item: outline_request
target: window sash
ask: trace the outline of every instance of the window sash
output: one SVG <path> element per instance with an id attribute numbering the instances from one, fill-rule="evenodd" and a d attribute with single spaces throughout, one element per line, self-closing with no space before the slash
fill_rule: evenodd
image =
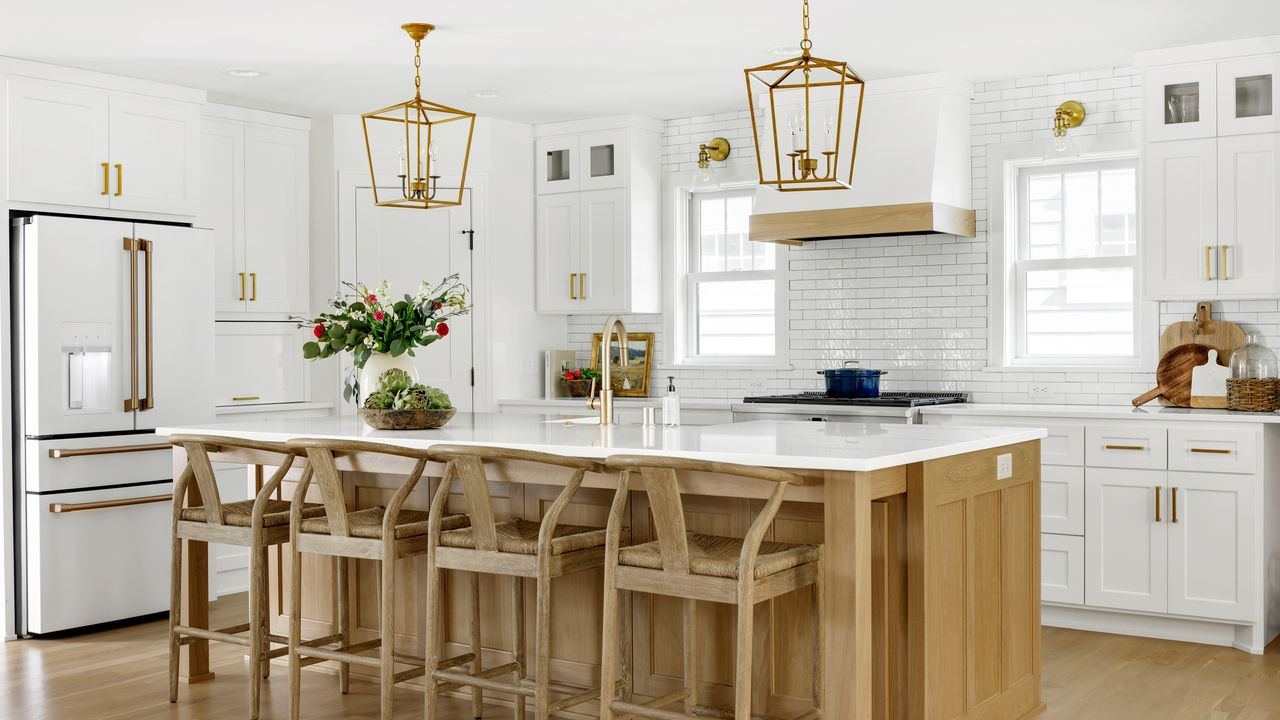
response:
<path id="1" fill-rule="evenodd" d="M 1140 201 L 1137 184 L 1138 163 L 1136 158 L 1119 159 L 1027 166 L 1018 170 L 1016 207 L 1018 216 L 1016 241 L 1013 245 L 1016 259 L 1029 259 L 1030 229 L 1030 213 L 1027 209 L 1030 203 L 1030 184 L 1032 179 L 1046 177 L 1064 177 L 1069 174 L 1091 172 L 1099 174 L 1099 210 L 1097 218 L 1097 240 L 1101 243 L 1102 229 L 1101 194 L 1102 190 L 1101 173 L 1108 170 L 1128 169 L 1134 172 L 1135 215 Z M 1065 192 L 1062 196 L 1063 206 L 1060 210 L 1059 233 L 1065 230 Z M 1139 239 L 1136 222 L 1134 232 L 1135 241 Z M 1134 249 L 1133 257 L 1137 255 L 1137 241 Z"/>

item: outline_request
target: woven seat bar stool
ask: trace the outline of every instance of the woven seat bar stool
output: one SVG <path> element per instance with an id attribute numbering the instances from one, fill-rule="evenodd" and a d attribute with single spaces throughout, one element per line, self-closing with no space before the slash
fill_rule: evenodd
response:
<path id="1" fill-rule="evenodd" d="M 684 599 L 684 689 L 643 703 L 635 703 L 628 697 L 601 697 L 600 720 L 625 717 L 673 720 L 709 715 L 744 720 L 768 717 L 751 713 L 754 605 L 807 586 L 813 585 L 813 707 L 795 716 L 795 720 L 822 718 L 823 679 L 822 594 L 822 546 L 764 542 L 789 485 L 803 483 L 802 477 L 777 469 L 666 457 L 617 455 L 605 460 L 607 469 L 621 473 L 608 521 L 605 561 L 601 683 L 606 686 L 615 680 L 618 670 L 619 612 L 616 603 L 619 591 L 637 591 Z M 775 484 L 766 503 L 742 539 L 690 533 L 686 528 L 679 481 L 680 472 L 714 473 Z M 734 705 L 732 710 L 703 706 L 698 703 L 696 603 L 701 600 L 737 606 Z M 623 548 L 621 531 L 632 481 L 639 474 L 650 503 L 657 540 Z M 683 700 L 683 712 L 665 709 L 669 705 Z"/>
<path id="2" fill-rule="evenodd" d="M 295 461 L 296 455 L 283 444 L 201 435 L 177 435 L 170 438 L 172 444 L 187 451 L 188 463 L 175 484 L 172 507 L 172 546 L 169 633 L 169 680 L 170 702 L 177 701 L 180 648 L 198 640 L 212 640 L 247 647 L 250 669 L 250 719 L 259 718 L 261 680 L 269 675 L 270 660 L 287 654 L 288 637 L 269 634 L 267 560 L 268 547 L 289 541 L 289 502 L 273 498 Z M 184 541 L 212 542 L 249 548 L 249 622 L 215 630 L 185 626 L 181 622 L 182 545 Z M 252 500 L 225 503 L 221 501 L 209 454 L 225 449 L 253 450 L 263 454 L 277 469 Z M 183 507 L 192 480 L 200 493 L 202 506 Z M 324 507 L 316 504 L 305 504 L 298 510 L 306 517 L 323 516 Z M 312 641 L 322 643 L 337 640 L 337 635 Z M 270 649 L 272 643 L 280 644 L 280 648 Z"/>
<path id="3" fill-rule="evenodd" d="M 291 719 L 300 718 L 301 668 L 329 660 L 339 663 L 342 693 L 347 691 L 350 664 L 379 669 L 380 711 L 382 720 L 393 718 L 393 685 L 425 675 L 425 658 L 395 652 L 394 602 L 396 594 L 395 560 L 427 552 L 428 513 L 402 508 L 426 470 L 428 459 L 424 451 L 365 441 L 317 439 L 292 439 L 286 444 L 294 453 L 305 454 L 312 473 L 304 477 L 294 494 L 289 525 L 292 551 L 289 642 Z M 347 566 L 353 558 L 379 561 L 381 579 L 379 587 L 379 638 L 352 644 L 346 636 L 338 647 L 321 647 L 301 641 L 302 553 L 334 556 L 339 569 L 338 597 L 345 599 Z M 371 456 L 393 456 L 411 460 L 413 467 L 386 506 L 349 510 L 337 461 L 342 457 L 357 465 Z M 308 518 L 304 499 L 313 478 L 319 489 L 325 514 Z M 438 518 L 439 525 L 451 530 L 465 527 L 468 518 L 458 515 Z M 445 668 L 479 661 L 477 653 L 467 653 L 440 663 Z M 338 621 L 343 629 L 349 621 L 345 606 Z M 396 665 L 406 665 L 410 668 L 396 672 Z M 479 647 L 479 637 L 473 637 L 473 647 Z M 377 650 L 377 657 L 361 654 Z"/>
<path id="4" fill-rule="evenodd" d="M 600 688 L 583 688 L 552 682 L 550 675 L 550 585 L 553 578 L 602 566 L 605 536 L 604 529 L 559 524 L 559 517 L 572 501 L 587 472 L 603 472 L 602 466 L 593 461 L 530 451 L 486 447 L 436 445 L 428 451 L 432 460 L 447 463 L 444 478 L 431 503 L 428 560 L 427 616 L 425 621 L 427 664 L 431 666 L 441 644 L 438 630 L 441 620 L 440 576 L 443 569 L 511 576 L 513 584 L 513 643 L 511 662 L 491 668 L 480 668 L 478 661 L 471 673 L 442 667 L 429 675 L 426 682 L 425 719 L 437 720 L 436 701 L 440 692 L 462 686 L 514 695 L 514 718 L 524 720 L 526 700 L 532 698 L 537 720 L 544 720 L 563 710 L 597 699 Z M 540 522 L 518 519 L 496 522 L 485 464 L 500 461 L 517 461 L 543 466 L 538 470 L 567 471 L 566 483 Z M 523 580 L 531 577 L 536 584 L 534 667 L 531 678 L 525 652 Z M 461 485 L 471 525 L 465 529 L 449 530 L 441 520 L 455 480 Z M 514 675 L 511 682 L 496 679 L 501 675 Z"/>

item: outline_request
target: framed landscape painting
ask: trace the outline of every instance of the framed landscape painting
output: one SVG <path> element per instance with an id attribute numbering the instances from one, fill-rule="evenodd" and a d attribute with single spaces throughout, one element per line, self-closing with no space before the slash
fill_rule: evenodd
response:
<path id="1" fill-rule="evenodd" d="M 615 397 L 647 397 L 649 393 L 654 337 L 654 333 L 639 332 L 627 334 L 627 367 L 622 367 L 619 361 L 619 351 L 617 337 L 613 336 L 609 349 L 611 382 Z M 603 337 L 601 333 L 595 333 L 593 337 L 591 355 L 592 368 L 600 370 L 600 348 Z"/>

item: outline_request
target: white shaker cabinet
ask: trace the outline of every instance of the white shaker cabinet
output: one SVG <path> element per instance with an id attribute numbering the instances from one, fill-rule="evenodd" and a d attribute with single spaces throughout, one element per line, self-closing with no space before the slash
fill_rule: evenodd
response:
<path id="1" fill-rule="evenodd" d="M 580 309 L 579 292 L 579 277 L 581 236 L 580 227 L 580 204 L 577 194 L 556 194 L 537 197 L 536 218 L 537 252 L 535 261 L 536 273 L 536 306 L 540 312 L 572 312 Z"/>
<path id="2" fill-rule="evenodd" d="M 537 224 L 540 241 L 536 263 L 538 310 L 545 312 L 625 312 L 628 291 L 627 224 L 626 192 L 621 189 L 538 197 Z"/>
<path id="3" fill-rule="evenodd" d="M 1275 80 L 1280 76 L 1280 55 L 1267 55 L 1221 61 L 1217 64 L 1218 114 L 1218 136 L 1227 136 L 1252 133 L 1280 131 L 1280 93 L 1276 92 Z"/>
<path id="4" fill-rule="evenodd" d="M 1280 223 L 1280 132 L 1220 137 L 1217 141 L 1217 291 L 1218 296 L 1262 297 L 1280 294 L 1280 252 L 1277 233 Z"/>
<path id="5" fill-rule="evenodd" d="M 113 95 L 109 101 L 109 151 L 113 185 L 109 206 L 115 209 L 185 215 L 194 215 L 198 206 L 200 151 L 199 137 L 200 119 L 197 108 L 189 104 L 128 95 Z"/>
<path id="6" fill-rule="evenodd" d="M 1253 614 L 1255 579 L 1252 574 L 1254 563 L 1254 544 L 1240 539 L 1253 537 L 1254 481 L 1253 476 L 1224 473 L 1169 472 L 1168 548 L 1168 611 L 1175 614 L 1240 621 L 1248 620 Z"/>
<path id="7" fill-rule="evenodd" d="M 1217 66 L 1213 61 L 1147 69 L 1144 75 L 1144 130 L 1148 142 L 1216 137 L 1217 133 Z"/>
<path id="8" fill-rule="evenodd" d="M 1143 226 L 1142 252 L 1144 266 L 1143 291 L 1151 298 L 1212 297 L 1218 293 L 1218 259 L 1216 250 L 1217 218 L 1217 140 L 1210 138 L 1145 144 L 1141 161 L 1143 170 L 1141 218 Z"/>
<path id="9" fill-rule="evenodd" d="M 1086 561 L 1085 602 L 1093 606 L 1163 613 L 1167 611 L 1167 570 L 1168 526 L 1164 521 L 1168 508 L 1163 496 L 1165 491 L 1165 473 L 1161 471 L 1106 468 L 1087 468 L 1086 473 Z"/>
<path id="10" fill-rule="evenodd" d="M 196 223 L 213 231 L 215 252 L 214 265 L 215 310 L 219 313 L 244 311 L 245 293 L 241 285 L 241 272 L 245 266 L 244 227 L 244 125 L 234 121 L 205 117 L 203 121 L 201 134 L 202 170 L 201 209 Z"/>

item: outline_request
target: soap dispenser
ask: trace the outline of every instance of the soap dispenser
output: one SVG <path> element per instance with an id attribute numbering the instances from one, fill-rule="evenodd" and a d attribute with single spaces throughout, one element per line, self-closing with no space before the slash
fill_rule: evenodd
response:
<path id="1" fill-rule="evenodd" d="M 680 425 L 680 400 L 674 385 L 674 376 L 668 376 L 668 384 L 667 393 L 662 402 L 662 412 L 664 425 L 669 426 L 676 426 Z"/>

